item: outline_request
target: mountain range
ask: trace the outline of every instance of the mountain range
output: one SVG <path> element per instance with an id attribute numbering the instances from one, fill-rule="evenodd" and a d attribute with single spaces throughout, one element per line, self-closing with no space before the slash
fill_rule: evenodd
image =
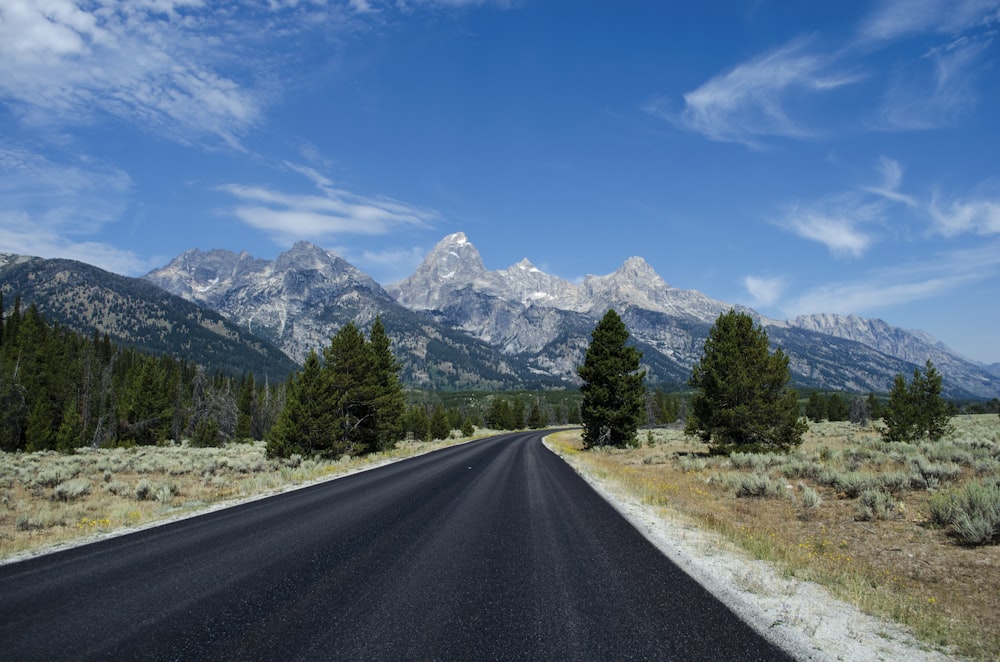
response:
<path id="1" fill-rule="evenodd" d="M 526 259 L 503 270 L 488 271 L 477 249 L 462 232 L 441 239 L 409 278 L 384 287 L 335 254 L 303 241 L 271 261 L 223 250 L 189 250 L 144 278 L 169 292 L 217 311 L 244 329 L 271 341 L 300 363 L 311 349 L 323 347 L 338 327 L 352 320 L 363 326 L 381 314 L 403 367 L 403 379 L 411 385 L 438 388 L 500 388 L 573 386 L 578 383 L 574 369 L 580 364 L 596 321 L 612 306 L 620 313 L 642 355 L 650 383 L 672 386 L 684 383 L 702 351 L 704 340 L 718 315 L 733 308 L 750 313 L 767 331 L 772 344 L 788 353 L 794 381 L 802 387 L 859 392 L 887 392 L 897 372 L 907 375 L 930 358 L 944 375 L 948 396 L 986 398 L 1000 395 L 1000 376 L 952 351 L 923 332 L 906 331 L 883 322 L 854 316 L 814 315 L 787 320 L 771 320 L 749 309 L 715 300 L 698 291 L 670 287 L 642 257 L 631 257 L 613 274 L 587 277 L 577 284 L 543 272 Z"/>
<path id="2" fill-rule="evenodd" d="M 955 353 L 925 333 L 900 329 L 880 320 L 828 314 L 773 321 L 752 310 L 713 299 L 700 292 L 670 287 L 643 258 L 629 257 L 616 272 L 572 282 L 542 272 L 526 259 L 503 270 L 487 270 L 476 247 L 460 232 L 439 241 L 409 278 L 385 287 L 332 252 L 301 241 L 272 261 L 226 250 L 189 250 L 140 279 L 118 276 L 78 262 L 0 255 L 0 287 L 8 308 L 15 293 L 59 323 L 88 333 L 95 328 L 117 340 L 157 351 L 172 351 L 218 369 L 284 375 L 312 351 L 325 347 L 336 330 L 352 320 L 364 329 L 380 315 L 401 365 L 403 381 L 413 387 L 436 389 L 480 389 L 561 388 L 578 384 L 575 368 L 581 363 L 596 322 L 612 306 L 620 313 L 642 355 L 648 383 L 669 387 L 684 384 L 716 317 L 732 308 L 746 312 L 765 328 L 773 347 L 781 347 L 789 357 L 794 382 L 800 387 L 855 392 L 887 392 L 896 373 L 907 375 L 930 358 L 944 376 L 946 396 L 961 398 L 988 398 L 1000 396 L 1000 375 Z"/>

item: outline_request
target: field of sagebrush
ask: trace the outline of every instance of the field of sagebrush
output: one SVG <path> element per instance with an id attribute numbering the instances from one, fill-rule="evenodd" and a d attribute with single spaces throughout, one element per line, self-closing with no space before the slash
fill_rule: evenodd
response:
<path id="1" fill-rule="evenodd" d="M 283 460 L 266 458 L 264 443 L 232 443 L 220 448 L 192 448 L 186 445 L 150 446 L 109 449 L 79 449 L 74 455 L 51 452 L 0 454 L 0 560 L 59 544 L 141 526 L 203 510 L 214 505 L 281 491 L 290 487 L 362 469 L 468 440 L 456 437 L 446 441 L 401 443 L 392 451 L 328 461 L 306 459 L 296 456 Z M 480 430 L 476 436 L 484 436 L 492 431 Z"/>
<path id="2" fill-rule="evenodd" d="M 789 455 L 751 454 L 708 456 L 702 444 L 676 429 L 640 431 L 641 448 L 581 450 L 578 433 L 557 435 L 552 441 L 560 451 L 570 453 L 598 477 L 609 479 L 648 503 L 664 507 L 725 536 L 755 558 L 772 562 L 787 575 L 820 583 L 867 612 L 903 623 L 928 644 L 980 659 L 1000 659 L 1000 451 L 1000 416 L 955 416 L 954 432 L 939 442 L 884 443 L 873 425 L 861 427 L 846 423 L 812 424 L 801 447 Z"/>

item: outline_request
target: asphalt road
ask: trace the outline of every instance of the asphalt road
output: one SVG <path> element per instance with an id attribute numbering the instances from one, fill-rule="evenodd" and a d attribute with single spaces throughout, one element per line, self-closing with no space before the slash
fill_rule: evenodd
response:
<path id="1" fill-rule="evenodd" d="M 343 660 L 723 660 L 788 659 L 667 559 L 540 442 L 541 433 L 515 433 L 444 450 L 297 491 L 0 568 L 0 657 L 4 660 L 134 659 Z"/>

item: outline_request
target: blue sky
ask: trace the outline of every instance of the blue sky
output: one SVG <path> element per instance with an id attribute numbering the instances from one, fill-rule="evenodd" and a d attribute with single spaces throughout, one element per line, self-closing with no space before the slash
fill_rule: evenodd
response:
<path id="1" fill-rule="evenodd" d="M 558 0 L 129 0 L 0 0 L 0 251 L 79 259 L 126 275 L 141 275 L 190 248 L 226 248 L 270 259 L 301 238 L 333 250 L 384 284 L 409 276 L 427 250 L 448 233 L 464 230 L 493 270 L 527 257 L 541 269 L 569 279 L 611 272 L 631 255 L 643 256 L 670 284 L 747 305 L 778 319 L 814 312 L 854 313 L 929 332 L 972 359 L 1000 362 L 1000 50 L 1000 0 L 794 1 L 685 2 Z"/>

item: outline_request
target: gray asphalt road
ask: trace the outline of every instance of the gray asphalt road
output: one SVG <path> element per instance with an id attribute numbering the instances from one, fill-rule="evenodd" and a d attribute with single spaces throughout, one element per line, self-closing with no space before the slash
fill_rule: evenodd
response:
<path id="1" fill-rule="evenodd" d="M 788 659 L 673 565 L 559 459 L 542 446 L 540 433 L 516 433 L 456 447 L 294 492 L 51 555 L 0 567 L 0 656 L 6 660 L 126 659 L 343 660 L 765 660 Z"/>

